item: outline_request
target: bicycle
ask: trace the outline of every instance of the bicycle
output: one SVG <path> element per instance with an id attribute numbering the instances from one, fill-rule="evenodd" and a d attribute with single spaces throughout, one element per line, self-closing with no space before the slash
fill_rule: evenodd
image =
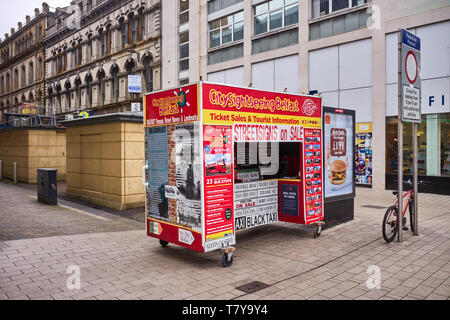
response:
<path id="1" fill-rule="evenodd" d="M 394 205 L 390 206 L 387 210 L 384 217 L 383 222 L 382 229 L 383 237 L 387 243 L 392 242 L 397 234 L 398 230 L 398 198 Z M 405 216 L 407 208 L 409 207 L 411 232 L 412 230 L 413 234 L 415 230 L 414 201 L 414 196 L 412 184 L 411 180 L 409 180 L 405 183 L 409 186 L 409 190 L 403 195 L 403 199 L 407 198 L 406 203 L 404 200 L 405 206 L 402 212 L 402 224 L 403 230 L 409 230 L 406 226 L 407 220 Z M 398 191 L 394 191 L 393 194 L 398 196 Z"/>

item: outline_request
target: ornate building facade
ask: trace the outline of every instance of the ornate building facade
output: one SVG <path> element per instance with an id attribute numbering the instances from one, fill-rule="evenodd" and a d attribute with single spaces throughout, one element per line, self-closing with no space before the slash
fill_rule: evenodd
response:
<path id="1" fill-rule="evenodd" d="M 48 26 L 44 44 L 46 53 L 45 66 L 46 82 L 45 105 L 55 107 L 57 114 L 62 115 L 74 114 L 86 109 L 97 114 L 130 111 L 132 102 L 141 102 L 143 94 L 160 88 L 160 44 L 161 40 L 160 21 L 160 0 L 74 0 L 66 8 L 57 8 L 52 23 Z M 142 75 L 142 94 L 128 93 L 128 75 Z"/>
<path id="2" fill-rule="evenodd" d="M 3 41 L 0 41 L 0 123 L 3 122 L 4 113 L 14 113 L 19 112 L 23 103 L 34 103 L 40 105 L 44 103 L 45 87 L 44 79 L 45 61 L 45 53 L 43 45 L 43 40 L 45 36 L 45 29 L 48 24 L 52 22 L 53 13 L 51 13 L 47 4 L 43 3 L 42 11 L 36 8 L 34 17 L 26 16 L 25 24 L 18 22 L 18 29 L 11 28 L 11 34 L 6 33 Z"/>

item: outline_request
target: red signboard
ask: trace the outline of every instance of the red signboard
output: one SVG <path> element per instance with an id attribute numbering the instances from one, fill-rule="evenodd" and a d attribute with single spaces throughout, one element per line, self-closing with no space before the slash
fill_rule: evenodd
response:
<path id="1" fill-rule="evenodd" d="M 202 87 L 203 111 L 203 122 L 209 124 L 223 124 L 244 123 L 315 126 L 320 127 L 321 119 L 321 99 L 317 97 L 303 96 L 281 93 L 270 92 L 251 89 L 204 83 Z"/>
<path id="2" fill-rule="evenodd" d="M 204 179 L 205 183 L 204 187 L 205 215 L 205 232 L 206 240 L 212 240 L 234 235 L 233 195 L 232 147 L 232 128 L 229 126 L 204 126 L 204 142 L 203 146 L 204 158 Z"/>
<path id="3" fill-rule="evenodd" d="M 197 121 L 199 120 L 198 109 L 198 84 L 196 84 L 176 89 L 164 91 L 145 96 L 145 127 L 170 125 Z"/>

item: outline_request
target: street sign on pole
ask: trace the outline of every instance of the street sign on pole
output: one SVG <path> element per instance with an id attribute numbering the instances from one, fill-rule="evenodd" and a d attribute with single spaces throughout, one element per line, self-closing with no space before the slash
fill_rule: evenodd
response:
<path id="1" fill-rule="evenodd" d="M 408 122 L 421 123 L 421 79 L 420 75 L 421 49 L 421 43 L 420 38 L 409 32 L 403 29 L 401 31 L 401 62 L 400 66 L 401 70 L 401 84 L 402 106 L 402 111 L 401 116 L 403 122 Z"/>
<path id="2" fill-rule="evenodd" d="M 418 152 L 417 143 L 417 127 L 421 120 L 421 79 L 420 75 L 421 57 L 421 39 L 413 34 L 402 28 L 399 34 L 399 79 L 398 83 L 399 97 L 398 146 L 398 204 L 399 212 L 398 241 L 402 242 L 402 220 L 403 205 L 402 201 L 403 187 L 403 122 L 412 122 L 413 152 L 413 189 L 414 199 L 413 203 L 414 211 L 413 221 L 410 221 L 411 229 L 414 224 L 414 235 L 418 235 L 418 179 L 417 156 Z"/>

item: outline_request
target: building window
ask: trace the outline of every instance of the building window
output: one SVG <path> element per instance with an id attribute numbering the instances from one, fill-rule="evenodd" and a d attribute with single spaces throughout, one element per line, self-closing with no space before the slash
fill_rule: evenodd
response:
<path id="1" fill-rule="evenodd" d="M 254 7 L 254 13 L 255 35 L 261 34 L 272 30 L 293 25 L 298 23 L 298 0 L 274 0 L 267 2 L 263 3 Z"/>
<path id="2" fill-rule="evenodd" d="M 81 100 L 82 102 L 81 95 L 81 81 L 78 79 L 76 79 L 75 82 L 75 89 L 77 97 L 76 103 L 76 107 L 80 109 L 81 107 Z"/>
<path id="3" fill-rule="evenodd" d="M 101 105 L 104 105 L 105 101 L 105 76 L 104 72 L 100 72 L 102 73 L 99 73 L 98 78 L 100 87 L 99 94 Z"/>
<path id="4" fill-rule="evenodd" d="M 34 77 L 34 66 L 33 62 L 30 62 L 29 65 L 29 83 L 32 84 L 33 84 L 35 80 Z"/>
<path id="5" fill-rule="evenodd" d="M 237 3 L 239 3 L 243 1 L 244 0 L 210 0 L 212 1 L 208 1 L 208 14 L 210 14 L 228 7 Z"/>
<path id="6" fill-rule="evenodd" d="M 152 92 L 153 90 L 153 74 L 152 59 L 151 57 L 147 57 L 144 61 L 144 68 L 145 68 L 144 72 L 145 84 L 146 92 Z"/>
<path id="7" fill-rule="evenodd" d="M 236 59 L 243 56 L 243 44 L 239 44 L 237 45 L 228 47 L 210 52 L 208 55 L 208 64 L 210 65 L 223 62 L 226 61 Z"/>
<path id="8" fill-rule="evenodd" d="M 182 33 L 179 36 L 179 71 L 189 70 L 189 31 L 187 31 Z"/>
<path id="9" fill-rule="evenodd" d="M 215 20 L 210 23 L 210 48 L 212 48 L 243 39 L 244 28 L 243 15 L 243 11 L 221 18 Z"/>
<path id="10" fill-rule="evenodd" d="M 293 30 L 288 30 L 281 33 L 277 33 L 269 36 L 256 39 L 252 41 L 252 54 L 255 54 L 284 47 L 296 44 L 298 43 L 298 29 L 291 29 Z"/>
<path id="11" fill-rule="evenodd" d="M 65 87 L 66 91 L 65 93 L 66 97 L 66 107 L 69 111 L 71 108 L 71 102 L 70 83 L 67 83 Z"/>
<path id="12" fill-rule="evenodd" d="M 179 25 L 181 25 L 189 22 L 189 0 L 179 0 Z"/>
<path id="13" fill-rule="evenodd" d="M 79 44 L 74 47 L 73 55 L 74 59 L 73 58 L 74 66 L 80 66 L 82 62 L 82 46 L 83 45 Z"/>
<path id="14" fill-rule="evenodd" d="M 337 11 L 349 8 L 360 6 L 366 4 L 372 0 L 312 0 L 312 19 L 325 16 Z"/>
<path id="15" fill-rule="evenodd" d="M 129 33 L 129 21 L 127 21 L 123 20 L 120 26 L 121 27 L 122 43 L 122 48 L 125 48 L 126 46 L 126 45 L 130 44 Z"/>
<path id="16" fill-rule="evenodd" d="M 3 96 L 4 92 L 4 77 L 2 76 L 0 80 L 0 94 L 2 94 Z"/>
<path id="17" fill-rule="evenodd" d="M 18 69 L 15 69 L 14 74 L 14 88 L 15 90 L 19 89 L 19 73 Z"/>
<path id="18" fill-rule="evenodd" d="M 59 73 L 66 71 L 67 67 L 67 54 L 65 53 L 61 54 L 59 54 L 56 58 L 56 72 Z"/>
<path id="19" fill-rule="evenodd" d="M 21 87 L 25 87 L 26 85 L 26 70 L 25 66 L 22 66 L 21 69 Z"/>
<path id="20" fill-rule="evenodd" d="M 102 57 L 111 53 L 112 41 L 112 33 L 110 29 L 108 27 L 108 29 L 100 31 L 101 49 Z"/>
<path id="21" fill-rule="evenodd" d="M 5 86 L 6 88 L 6 92 L 9 92 L 11 87 L 10 84 L 11 84 L 10 80 L 10 76 L 8 72 L 6 75 L 6 82 Z"/>
<path id="22" fill-rule="evenodd" d="M 119 71 L 117 67 L 113 69 L 112 74 L 112 95 L 113 101 L 117 103 L 119 100 L 120 91 L 119 82 Z"/>

